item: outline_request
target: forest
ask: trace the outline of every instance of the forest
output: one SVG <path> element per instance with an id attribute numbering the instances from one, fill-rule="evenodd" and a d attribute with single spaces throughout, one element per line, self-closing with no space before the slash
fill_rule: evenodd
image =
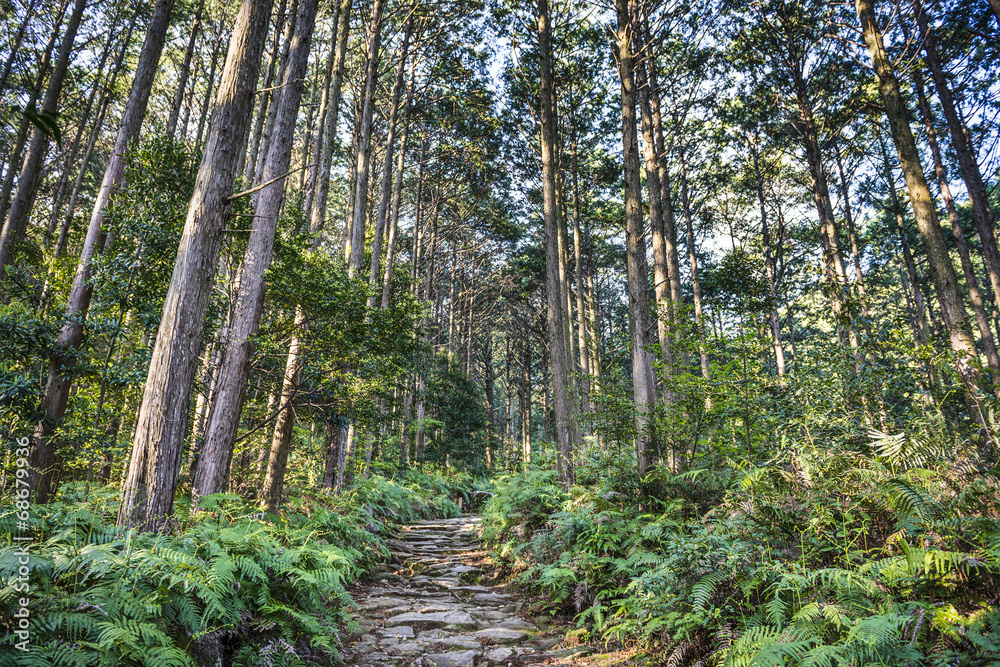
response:
<path id="1" fill-rule="evenodd" d="M 3 0 L 0 4 L 0 375 L 0 666 L 515 665 L 1000 666 L 1000 121 L 1000 0 L 146 0 Z M 455 560 L 454 599 L 515 600 L 518 612 L 471 606 L 481 648 L 442 654 L 444 642 L 362 650 L 391 624 L 366 620 L 372 586 L 421 581 L 428 546 Z"/>

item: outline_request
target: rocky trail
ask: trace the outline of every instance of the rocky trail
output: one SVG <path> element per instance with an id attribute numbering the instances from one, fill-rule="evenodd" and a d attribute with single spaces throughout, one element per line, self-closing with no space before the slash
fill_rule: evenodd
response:
<path id="1" fill-rule="evenodd" d="M 581 646 L 562 648 L 563 635 L 548 635 L 520 614 L 523 605 L 514 597 L 480 584 L 486 555 L 477 542 L 477 517 L 463 517 L 456 519 L 426 522 L 401 527 L 390 544 L 393 551 L 391 563 L 383 565 L 374 582 L 359 588 L 353 593 L 359 609 L 360 634 L 349 638 L 345 647 L 346 665 L 358 665 L 436 667 L 461 667 L 543 665 L 583 665 L 576 660 L 589 653 L 589 648 Z"/>

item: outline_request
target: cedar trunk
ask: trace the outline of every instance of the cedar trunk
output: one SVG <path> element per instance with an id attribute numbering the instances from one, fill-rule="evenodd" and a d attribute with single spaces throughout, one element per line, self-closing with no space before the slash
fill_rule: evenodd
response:
<path id="1" fill-rule="evenodd" d="M 214 107 L 213 119 L 196 182 L 165 302 L 136 425 L 130 462 L 124 486 L 118 524 L 146 531 L 160 529 L 171 514 L 187 418 L 188 407 L 208 305 L 222 243 L 222 231 L 229 216 L 239 154 L 245 142 L 273 0 L 244 0 L 240 5 Z"/>

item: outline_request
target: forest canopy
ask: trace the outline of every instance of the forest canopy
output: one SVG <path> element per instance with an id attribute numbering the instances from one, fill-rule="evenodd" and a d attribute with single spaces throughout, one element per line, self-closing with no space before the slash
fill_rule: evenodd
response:
<path id="1" fill-rule="evenodd" d="M 995 0 L 670 0 L 150 0 L 10 0 L 0 10 L 0 410 L 4 448 L 0 492 L 3 654 L 59 664 L 190 664 L 215 653 L 226 664 L 289 663 L 334 661 L 337 628 L 352 632 L 347 585 L 386 559 L 393 524 L 477 508 L 498 570 L 597 638 L 651 664 L 988 665 L 1000 660 L 1000 351 L 1000 257 L 996 229 L 1000 200 L 1000 4 Z M 32 650 L 17 649 L 19 544 L 34 544 Z M 148 577 L 123 594 L 134 548 Z M 302 599 L 286 581 L 315 583 Z"/>

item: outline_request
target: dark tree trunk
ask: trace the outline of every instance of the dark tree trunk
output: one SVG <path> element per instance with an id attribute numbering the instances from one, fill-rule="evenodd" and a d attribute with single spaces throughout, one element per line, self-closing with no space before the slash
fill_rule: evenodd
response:
<path id="1" fill-rule="evenodd" d="M 995 227 L 986 189 L 974 151 L 961 119 L 941 63 L 935 38 L 920 0 L 913 0 L 913 6 L 920 29 L 927 62 L 949 130 L 953 148 L 958 158 L 959 167 L 966 185 L 983 251 L 983 256 L 994 298 L 1000 298 L 1000 249 L 997 242 Z"/>
<path id="2" fill-rule="evenodd" d="M 118 524 L 148 531 L 161 528 L 171 514 L 189 403 L 207 309 L 221 249 L 222 232 L 229 215 L 240 150 L 244 146 L 273 0 L 248 0 L 240 5 L 214 109 L 214 114 L 167 294 L 137 421 L 130 463 L 125 482 Z"/>
<path id="3" fill-rule="evenodd" d="M 554 69 L 552 59 L 550 14 L 547 0 L 538 0 L 538 26 L 540 61 L 540 96 L 543 214 L 545 230 L 546 266 L 547 327 L 553 381 L 554 431 L 557 453 L 558 479 L 567 488 L 574 481 L 573 450 L 576 441 L 574 425 L 573 401 L 570 395 L 570 361 L 568 354 L 565 302 L 559 271 L 562 251 L 559 241 L 561 223 L 557 187 L 557 127 L 554 86 Z"/>
<path id="4" fill-rule="evenodd" d="M 621 88 L 625 197 L 626 243 L 634 400 L 636 412 L 636 443 L 638 475 L 644 477 L 650 464 L 650 415 L 656 403 L 652 353 L 648 352 L 650 324 L 647 277 L 645 271 L 645 256 L 646 252 L 641 197 L 640 193 L 641 185 L 636 113 L 635 54 L 633 49 L 638 42 L 634 37 L 632 16 L 634 0 L 616 0 L 618 61 Z"/>
<path id="5" fill-rule="evenodd" d="M 303 89 L 303 81 L 308 62 L 310 42 L 318 4 L 317 0 L 301 0 L 295 30 L 289 50 L 289 61 L 274 102 L 275 114 L 274 131 L 260 182 L 268 184 L 254 194 L 254 221 L 237 281 L 239 285 L 226 347 L 220 367 L 220 374 L 205 431 L 205 444 L 201 454 L 193 491 L 198 497 L 218 493 L 226 488 L 226 481 L 241 413 L 254 345 L 253 341 L 259 327 L 266 289 L 265 277 L 271 262 L 279 212 L 285 189 L 285 175 L 290 164 L 296 121 Z M 279 424 L 293 408 L 289 406 L 278 417 Z"/>

